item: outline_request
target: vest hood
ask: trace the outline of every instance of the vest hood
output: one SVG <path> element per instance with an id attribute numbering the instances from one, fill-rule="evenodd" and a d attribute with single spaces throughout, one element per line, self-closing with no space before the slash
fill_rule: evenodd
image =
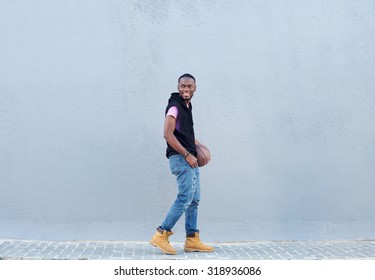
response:
<path id="1" fill-rule="evenodd" d="M 178 92 L 173 92 L 175 93 L 172 93 L 169 99 L 168 104 L 168 109 L 174 105 L 178 105 L 175 103 L 178 103 L 183 108 L 186 110 L 189 110 L 189 109 L 186 104 L 185 100 L 180 96 Z M 192 109 L 192 105 L 190 101 L 190 111 Z"/>

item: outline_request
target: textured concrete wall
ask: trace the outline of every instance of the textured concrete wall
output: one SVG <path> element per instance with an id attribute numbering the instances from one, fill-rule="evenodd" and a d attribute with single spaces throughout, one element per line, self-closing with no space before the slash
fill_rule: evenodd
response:
<path id="1" fill-rule="evenodd" d="M 276 0 L 262 1 L 114 1 L 26 1 L 0 1 L 0 237 L 62 239 L 148 239 L 162 220 L 174 198 L 176 190 L 174 178 L 169 172 L 162 135 L 165 105 L 170 93 L 176 89 L 176 79 L 181 73 L 190 72 L 197 77 L 198 90 L 193 100 L 197 138 L 211 148 L 213 160 L 209 166 L 202 168 L 202 198 L 199 221 L 204 240 L 217 241 L 283 239 L 375 239 L 375 90 L 375 5 L 373 1 L 280 1 Z M 176 226 L 176 240 L 183 239 L 183 222 Z"/>

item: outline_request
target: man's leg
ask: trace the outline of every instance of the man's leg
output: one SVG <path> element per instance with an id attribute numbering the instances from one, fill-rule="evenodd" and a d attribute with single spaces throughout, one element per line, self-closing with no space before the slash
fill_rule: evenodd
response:
<path id="1" fill-rule="evenodd" d="M 199 168 L 195 168 L 194 170 L 195 174 L 192 179 L 193 181 L 193 187 L 195 190 L 192 202 L 186 210 L 185 213 L 185 230 L 187 234 L 192 234 L 199 231 L 197 228 L 198 206 L 199 206 L 200 196 L 200 179 L 199 177 L 200 173 Z"/>
<path id="2" fill-rule="evenodd" d="M 160 248 L 164 252 L 170 254 L 176 254 L 176 252 L 170 244 L 168 240 L 169 236 L 173 234 L 171 230 L 192 202 L 195 194 L 195 184 L 192 182 L 196 182 L 195 173 L 194 171 L 182 156 L 178 155 L 172 156 L 169 160 L 172 173 L 177 176 L 178 193 L 177 198 L 174 202 L 161 226 L 157 230 L 151 241 L 151 244 Z"/>
<path id="3" fill-rule="evenodd" d="M 171 231 L 176 223 L 187 210 L 191 205 L 196 195 L 197 182 L 198 182 L 197 176 L 195 170 L 190 167 L 187 162 L 183 159 L 186 165 L 182 167 L 176 175 L 177 177 L 177 182 L 179 191 L 177 197 L 169 211 L 164 221 L 160 227 L 164 230 Z M 197 204 L 196 203 L 195 211 L 193 206 L 189 212 L 192 217 L 192 223 L 196 225 L 196 220 Z"/>
<path id="4" fill-rule="evenodd" d="M 194 197 L 190 205 L 187 209 L 185 213 L 185 218 L 186 240 L 184 250 L 186 252 L 210 252 L 214 251 L 214 247 L 208 246 L 201 242 L 199 235 L 199 230 L 197 229 L 197 225 L 198 207 L 200 199 L 200 176 L 199 178 L 200 173 L 199 168 L 195 168 L 195 180 L 194 178 L 195 192 Z"/>

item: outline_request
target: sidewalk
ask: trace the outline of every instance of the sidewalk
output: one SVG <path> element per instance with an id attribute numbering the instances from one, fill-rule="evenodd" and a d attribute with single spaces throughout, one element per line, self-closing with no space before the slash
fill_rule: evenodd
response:
<path id="1" fill-rule="evenodd" d="M 166 260 L 175 259 L 182 260 L 186 259 L 195 260 L 221 260 L 230 259 L 235 260 L 239 259 L 266 260 L 319 260 L 368 259 L 375 260 L 375 241 L 279 241 L 224 243 L 209 243 L 215 247 L 215 252 L 211 253 L 183 253 L 183 243 L 171 243 L 177 250 L 178 254 L 173 256 L 164 254 L 144 241 L 47 241 L 25 240 L 0 239 L 0 260 L 19 260 L 24 259 L 47 260 L 131 260 Z"/>

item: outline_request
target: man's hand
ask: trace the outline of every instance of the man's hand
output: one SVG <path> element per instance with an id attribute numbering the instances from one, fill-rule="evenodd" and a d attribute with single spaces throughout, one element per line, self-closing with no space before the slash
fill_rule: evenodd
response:
<path id="1" fill-rule="evenodd" d="M 199 167 L 198 166 L 198 162 L 197 158 L 192 154 L 190 153 L 185 157 L 187 158 L 185 158 L 189 165 L 193 168 Z"/>

